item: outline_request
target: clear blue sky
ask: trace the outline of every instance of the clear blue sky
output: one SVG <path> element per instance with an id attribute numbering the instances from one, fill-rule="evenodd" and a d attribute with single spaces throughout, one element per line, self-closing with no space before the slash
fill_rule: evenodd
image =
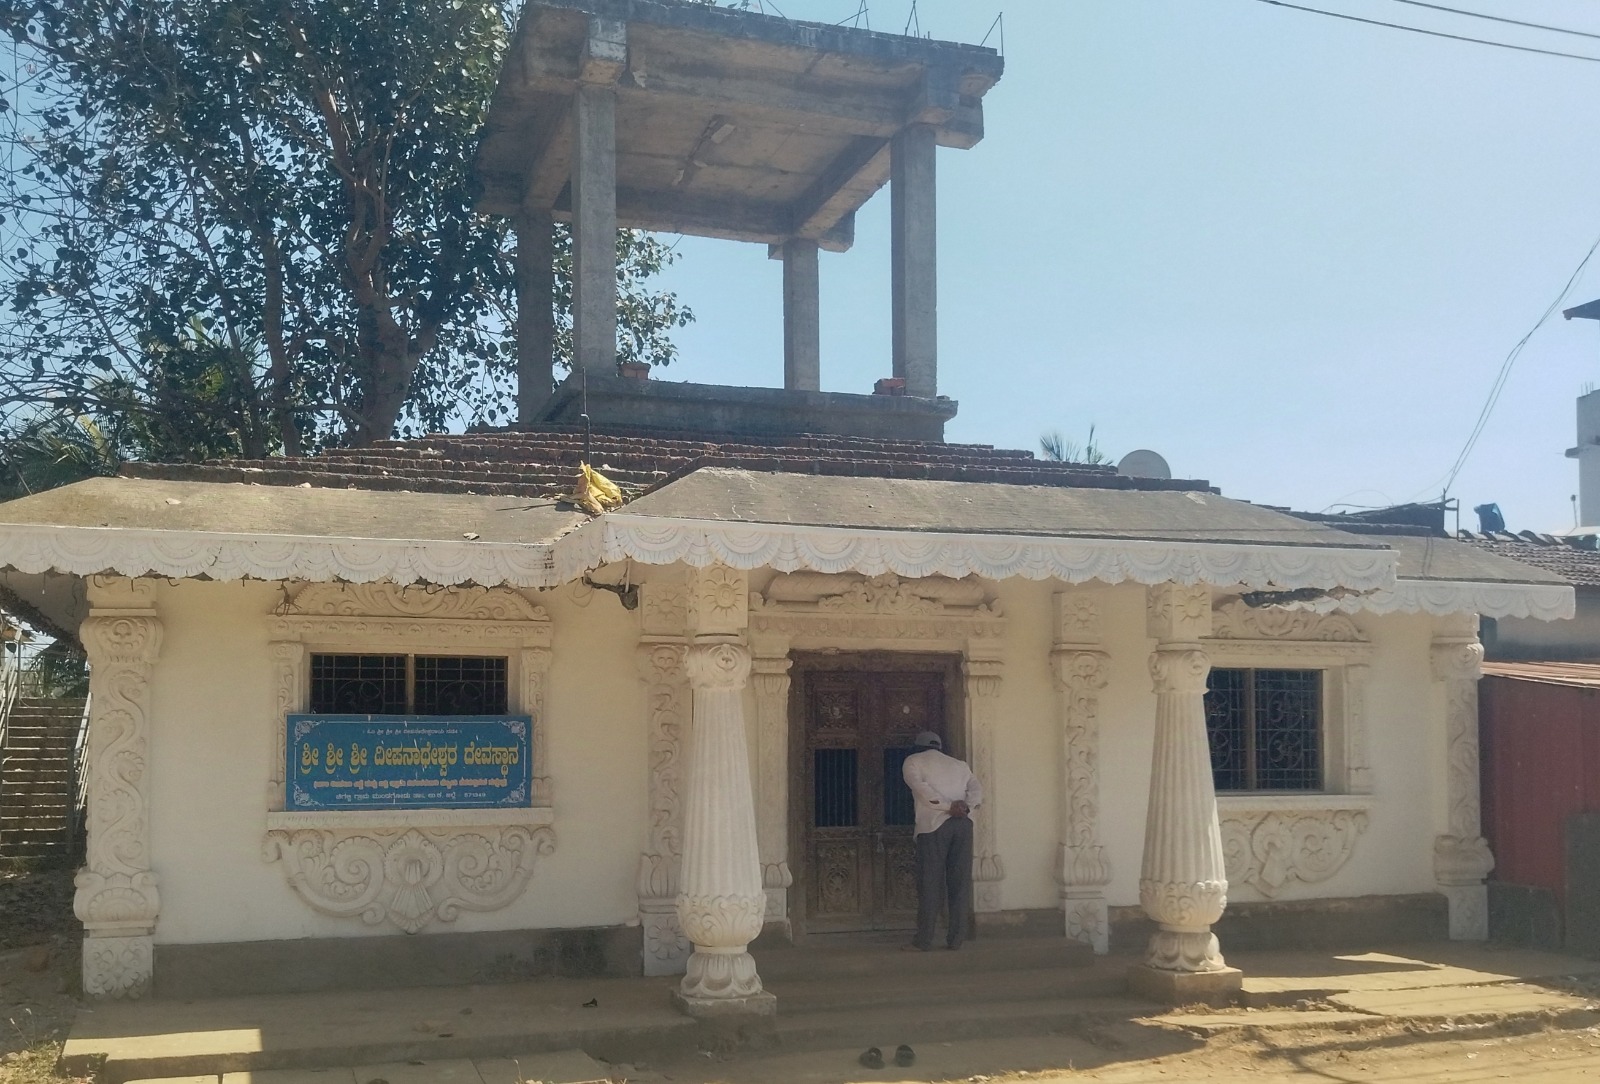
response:
<path id="1" fill-rule="evenodd" d="M 1081 442 L 1091 423 L 1113 458 L 1138 446 L 1160 450 L 1179 476 L 1208 478 L 1230 496 L 1315 510 L 1340 502 L 1371 505 L 1434 495 L 1467 437 L 1505 355 L 1537 320 L 1600 234 L 1600 64 L 1529 55 L 1331 20 L 1246 0 L 919 0 L 921 27 L 942 39 L 977 42 L 1004 9 L 1007 73 L 986 101 L 987 138 L 972 151 L 940 151 L 940 389 L 962 405 L 948 438 L 1033 449 L 1048 428 Z M 1465 507 L 1496 500 L 1513 529 L 1559 529 L 1572 525 L 1574 397 L 1600 377 L 1600 327 L 1555 317 L 1531 340 L 1454 491 Z M 782 384 L 780 270 L 759 247 L 688 238 L 666 280 L 695 308 L 699 322 L 678 334 L 682 357 L 660 376 L 715 383 Z M 823 388 L 864 392 L 889 371 L 888 192 L 865 208 L 852 252 L 823 255 Z M 1600 40 L 1552 35 L 1422 10 L 1389 0 L 1296 0 L 1357 15 L 1600 57 Z M 1600 33 L 1598 0 L 1438 0 L 1445 5 Z M 859 0 L 778 0 L 788 17 L 834 22 L 854 14 Z M 873 29 L 900 31 L 911 0 L 869 0 Z M 1600 254 L 1566 304 L 1600 298 Z"/>

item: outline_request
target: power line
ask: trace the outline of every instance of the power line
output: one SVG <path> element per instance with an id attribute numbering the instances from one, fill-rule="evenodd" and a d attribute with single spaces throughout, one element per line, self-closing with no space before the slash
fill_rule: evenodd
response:
<path id="1" fill-rule="evenodd" d="M 1597 238 L 1573 272 L 1560 292 L 1543 313 L 1535 324 L 1511 349 L 1503 362 L 1469 437 L 1447 475 L 1442 492 L 1448 493 L 1484 431 L 1512 371 L 1523 350 L 1534 335 L 1561 306 L 1591 259 L 1600 248 L 1600 238 Z"/>
<path id="2" fill-rule="evenodd" d="M 1257 2 L 1288 9 L 1369 25 L 1394 29 L 1452 40 L 1485 45 L 1516 51 L 1600 63 L 1600 57 L 1588 56 L 1513 44 L 1505 42 L 1453 34 L 1372 19 L 1290 3 L 1285 0 L 1257 0 Z"/>
<path id="3" fill-rule="evenodd" d="M 1534 29 L 1600 40 L 1600 33 L 1595 33 L 1519 20 L 1485 13 L 1470 11 L 1427 2 L 1423 0 L 1392 0 L 1394 2 L 1441 12 Z"/>

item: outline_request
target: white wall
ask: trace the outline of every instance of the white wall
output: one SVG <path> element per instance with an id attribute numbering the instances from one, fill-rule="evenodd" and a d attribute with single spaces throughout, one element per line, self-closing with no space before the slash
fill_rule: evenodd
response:
<path id="1" fill-rule="evenodd" d="M 395 929 L 320 915 L 287 886 L 280 865 L 262 860 L 269 771 L 275 738 L 265 616 L 282 595 L 273 585 L 184 582 L 160 587 L 157 604 L 165 635 L 152 689 L 150 778 L 153 866 L 160 879 L 162 910 L 155 938 L 164 944 L 389 934 Z M 635 664 L 638 620 L 611 595 L 568 588 L 539 595 L 553 622 L 553 661 L 547 694 L 548 756 L 554 784 L 556 853 L 540 860 L 526 894 L 506 909 L 433 925 L 432 932 L 618 925 L 636 921 L 635 869 L 646 835 L 647 765 L 646 704 Z M 1368 725 L 1374 792 L 1369 824 L 1344 869 L 1323 885 L 1289 884 L 1276 898 L 1294 899 L 1431 891 L 1432 846 L 1444 816 L 1443 700 L 1428 671 L 1432 621 L 1420 616 L 1357 617 L 1374 648 L 1368 692 Z M 997 589 L 1009 621 L 1001 704 L 995 729 L 996 829 L 1006 871 L 1001 900 L 1006 909 L 1055 908 L 1060 721 L 1050 669 L 1052 583 L 1012 580 Z M 1125 585 L 1105 591 L 1105 649 L 1111 656 L 1110 683 L 1101 696 L 1100 830 L 1112 863 L 1111 905 L 1136 904 L 1153 735 L 1154 701 L 1147 664 L 1143 587 Z M 1261 898 L 1245 888 L 1234 899 Z"/>
<path id="2" fill-rule="evenodd" d="M 197 943 L 394 933 L 394 926 L 365 927 L 359 920 L 329 917 L 312 910 L 287 884 L 279 865 L 262 860 L 269 772 L 275 739 L 265 617 L 282 596 L 272 584 L 186 582 L 161 586 L 156 602 L 165 633 L 152 688 L 150 763 L 152 865 L 160 879 L 162 906 L 155 937 L 159 943 Z M 635 919 L 634 878 L 644 832 L 646 792 L 645 706 L 635 669 L 636 618 L 608 594 L 567 589 L 540 594 L 555 631 L 546 707 L 550 772 L 554 779 L 556 852 L 539 860 L 526 894 L 503 911 L 463 914 L 453 923 L 435 923 L 430 933 L 624 924 Z"/>

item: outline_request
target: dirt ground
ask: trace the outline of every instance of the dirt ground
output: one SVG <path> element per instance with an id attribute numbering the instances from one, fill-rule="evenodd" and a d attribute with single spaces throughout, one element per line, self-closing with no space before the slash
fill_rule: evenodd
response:
<path id="1" fill-rule="evenodd" d="M 893 1066 L 894 1036 L 885 1036 L 886 1069 L 868 1070 L 857 1063 L 858 1049 L 785 1054 L 706 1056 L 672 1064 L 613 1067 L 612 1081 L 688 1084 L 923 1084 L 939 1080 L 974 1084 L 1051 1084 L 1073 1080 L 1141 1084 L 1165 1081 L 1399 1081 L 1448 1084 L 1507 1079 L 1540 1083 L 1600 1078 L 1600 1015 L 1583 1020 L 1413 1024 L 1383 1021 L 1336 1027 L 1249 1027 L 1207 1036 L 1185 1027 L 1181 1013 L 1160 1022 L 1122 1021 L 1076 1026 L 1054 1036 L 920 1045 L 911 1069 Z M 80 1006 L 78 940 L 81 934 L 71 911 L 72 875 L 67 869 L 30 872 L 0 871 L 0 1084 L 89 1084 L 53 1071 L 60 1045 Z M 1600 983 L 1592 989 L 1567 988 L 1590 998 L 1600 995 Z"/>

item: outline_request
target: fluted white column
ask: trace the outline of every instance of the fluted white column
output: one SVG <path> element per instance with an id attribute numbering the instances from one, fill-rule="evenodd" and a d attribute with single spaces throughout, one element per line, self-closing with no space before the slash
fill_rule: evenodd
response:
<path id="1" fill-rule="evenodd" d="M 766 904 L 757 839 L 743 698 L 751 667 L 750 651 L 740 643 L 701 641 L 688 649 L 687 670 L 693 699 L 692 724 L 688 745 L 682 865 L 677 907 L 680 926 L 693 947 L 680 988 L 679 1002 L 692 1014 L 771 1013 L 776 1000 L 764 991 L 748 946 L 761 932 Z"/>
<path id="2" fill-rule="evenodd" d="M 1435 878 L 1447 900 L 1450 938 L 1458 940 L 1485 940 L 1488 936 L 1487 891 L 1483 881 L 1495 864 L 1488 844 L 1481 834 L 1480 763 L 1478 733 L 1478 687 L 1484 650 L 1476 635 L 1475 618 L 1467 615 L 1450 634 L 1436 637 L 1431 648 L 1433 677 L 1445 687 L 1448 830 L 1436 837 L 1434 849 Z"/>
<path id="3" fill-rule="evenodd" d="M 1151 970 L 1191 975 L 1229 972 L 1211 928 L 1225 910 L 1227 885 L 1206 728 L 1204 698 L 1211 661 L 1196 642 L 1211 631 L 1211 604 L 1209 588 L 1166 584 L 1149 590 L 1147 609 L 1148 633 L 1158 641 L 1149 661 L 1156 699 L 1155 739 L 1140 883 L 1140 906 L 1159 926 L 1149 943 L 1145 964 Z"/>

